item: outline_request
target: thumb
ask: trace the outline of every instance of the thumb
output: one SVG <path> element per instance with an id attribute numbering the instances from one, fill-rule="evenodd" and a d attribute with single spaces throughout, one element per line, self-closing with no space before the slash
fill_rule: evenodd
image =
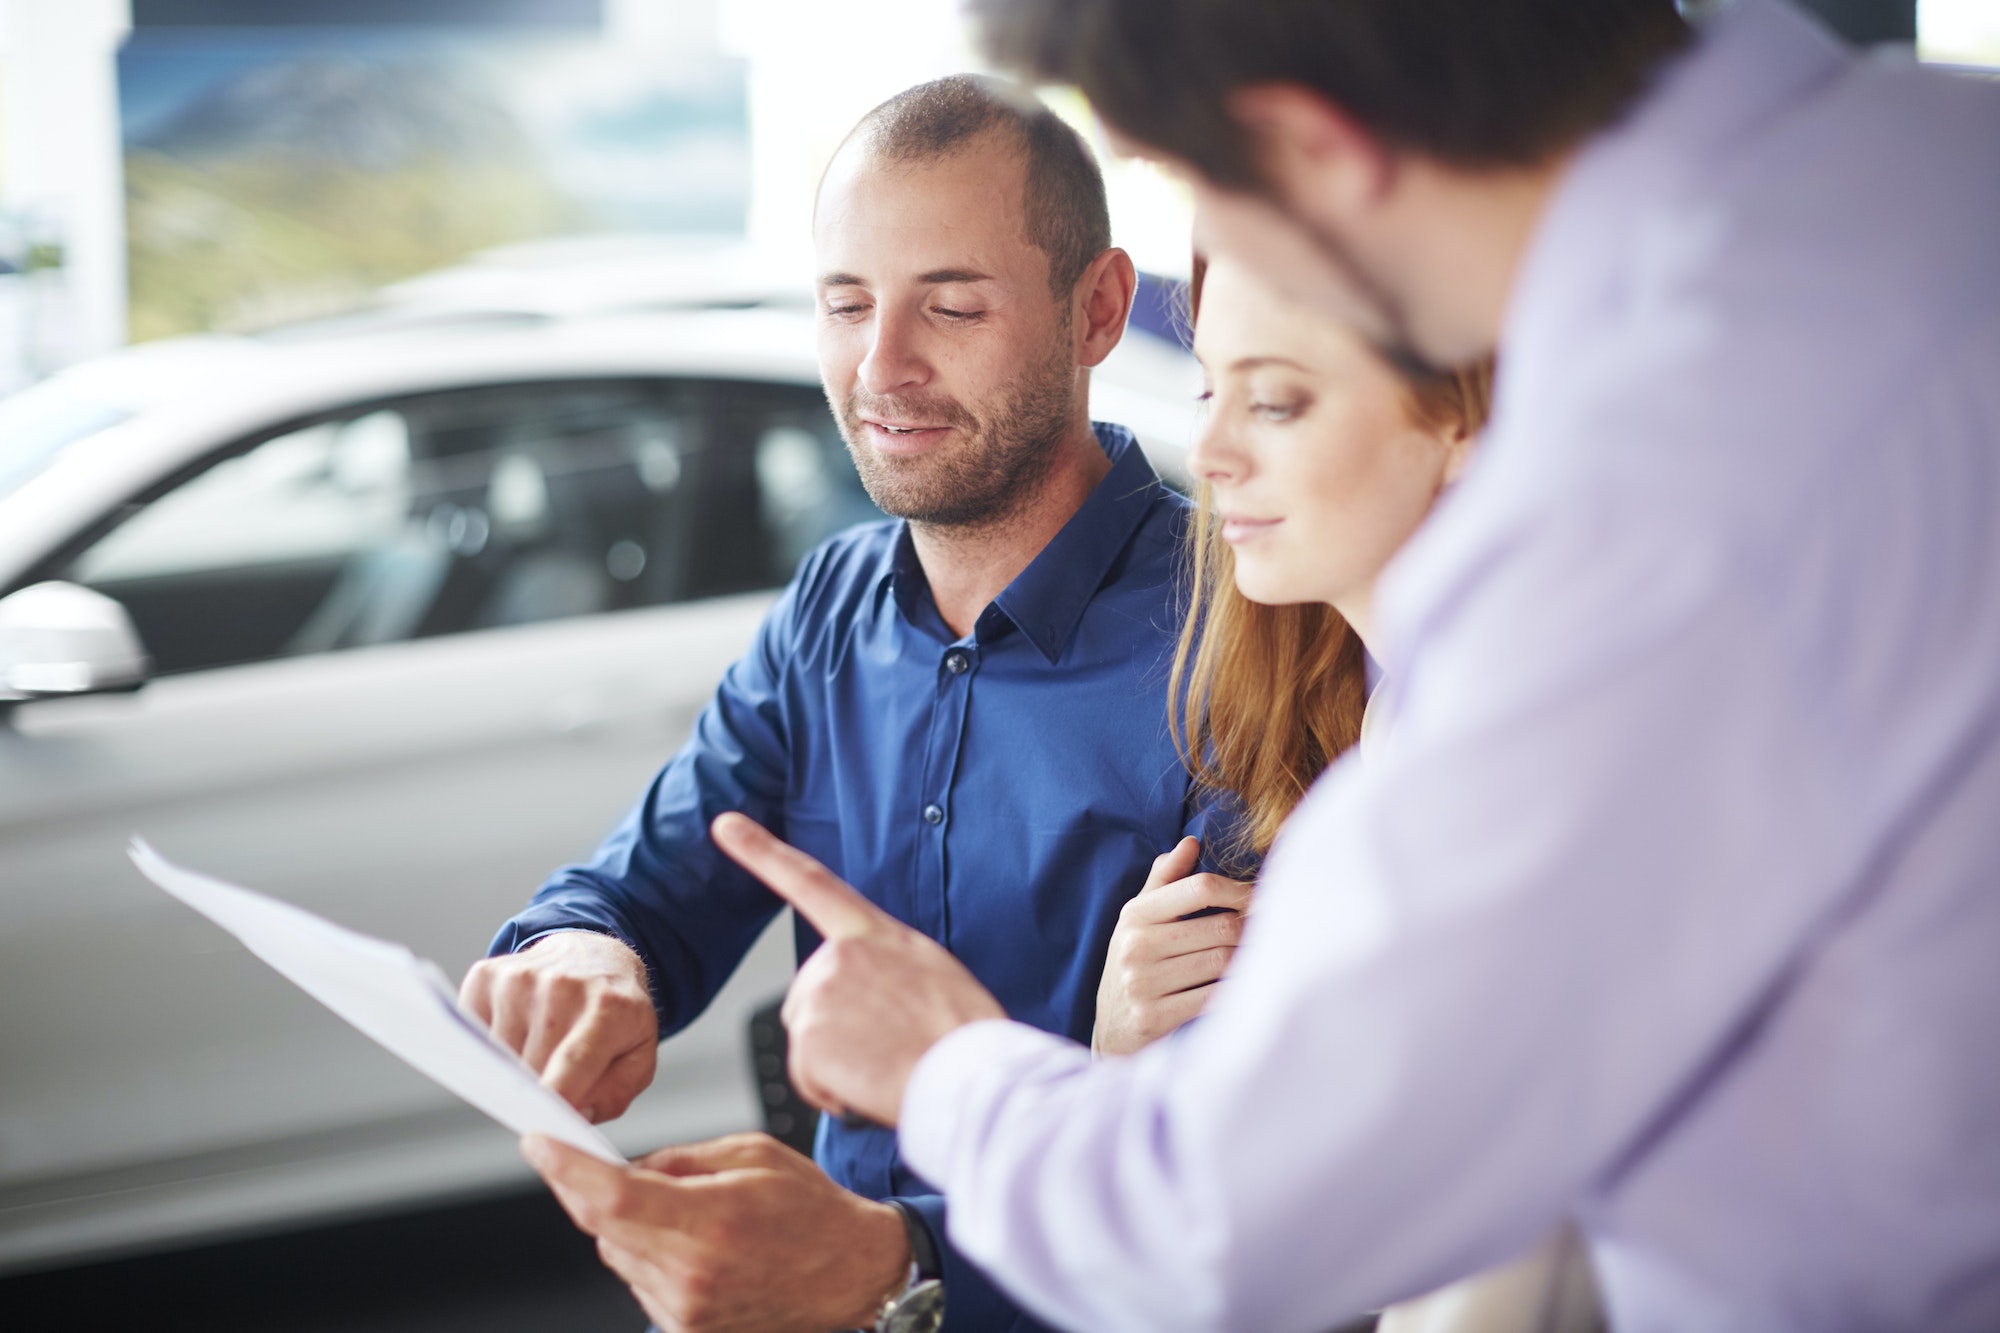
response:
<path id="1" fill-rule="evenodd" d="M 1201 843 L 1191 835 L 1184 838 L 1173 848 L 1155 859 L 1142 892 L 1184 879 L 1193 874 L 1199 864 Z"/>
<path id="2" fill-rule="evenodd" d="M 731 811 L 718 816 L 711 826 L 711 834 L 718 847 L 792 906 L 827 940 L 857 937 L 883 925 L 897 923 L 810 856 L 786 844 L 747 816 Z"/>

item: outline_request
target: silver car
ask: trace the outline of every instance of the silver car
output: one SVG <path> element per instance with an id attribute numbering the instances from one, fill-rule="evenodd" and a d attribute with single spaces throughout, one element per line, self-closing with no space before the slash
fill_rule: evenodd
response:
<path id="1" fill-rule="evenodd" d="M 382 1052 L 131 870 L 122 849 L 136 831 L 181 861 L 275 894 L 463 971 L 551 868 L 588 852 L 674 748 L 801 554 L 836 529 L 872 516 L 817 386 L 810 300 L 730 253 L 586 265 L 527 254 L 411 285 L 357 317 L 258 336 L 185 339 L 127 350 L 0 402 L 0 842 L 0 1271 L 18 1271 L 205 1236 L 520 1184 L 526 1177 L 509 1136 Z M 664 1047 L 656 1084 L 610 1132 L 634 1151 L 756 1124 L 743 1023 L 789 979 L 788 932 L 773 928 L 706 1016 Z M 1128 422 L 1168 470 L 1191 429 L 1188 361 L 1175 347 L 1136 332 L 1095 379 L 1096 415 Z"/>

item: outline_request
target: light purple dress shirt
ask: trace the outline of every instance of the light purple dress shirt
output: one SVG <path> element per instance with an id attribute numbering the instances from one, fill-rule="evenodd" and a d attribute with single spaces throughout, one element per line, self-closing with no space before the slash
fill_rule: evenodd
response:
<path id="1" fill-rule="evenodd" d="M 1079 1330 L 1312 1332 L 1514 1256 L 1567 1218 L 1584 1232 L 1615 1329 L 1633 1332 L 2000 1328 L 2000 86 L 1849 52 L 1777 0 L 1749 0 L 1715 21 L 1624 122 L 1586 146 L 1540 223 L 1506 317 L 1496 417 L 1467 478 L 1390 570 L 1377 603 L 1395 726 L 1367 766 L 1339 763 L 1310 792 L 1271 856 L 1241 952 L 1203 1020 L 1132 1059 L 1092 1063 L 1084 1048 L 1015 1024 L 979 1023 L 938 1044 L 911 1080 L 899 1134 L 908 1161 L 949 1195 L 954 1240 L 1031 1309 Z"/>

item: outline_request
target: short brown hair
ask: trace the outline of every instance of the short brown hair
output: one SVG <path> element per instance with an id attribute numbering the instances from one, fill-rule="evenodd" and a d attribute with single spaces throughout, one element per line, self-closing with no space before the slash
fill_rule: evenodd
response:
<path id="1" fill-rule="evenodd" d="M 1183 160 L 1224 188 L 1257 189 L 1262 183 L 1247 136 L 1226 108 L 1230 92 L 1258 84 L 1291 83 L 1319 92 L 1390 144 L 1468 168 L 1534 165 L 1614 120 L 1639 92 L 1662 57 L 1685 44 L 1689 33 L 1672 0 L 972 0 L 991 57 L 1034 78 L 1077 85 L 1106 120 L 1134 138 Z"/>
<path id="2" fill-rule="evenodd" d="M 1024 88 L 985 76 L 955 75 L 914 86 L 888 99 L 865 115 L 845 142 L 861 142 L 875 157 L 892 162 L 921 162 L 951 155 L 990 133 L 1006 133 L 1024 154 L 1026 170 L 1024 213 L 1028 240 L 1048 257 L 1051 289 L 1058 298 L 1067 297 L 1092 261 L 1112 245 L 1109 212 L 1102 172 L 1090 150 L 1072 128 Z"/>

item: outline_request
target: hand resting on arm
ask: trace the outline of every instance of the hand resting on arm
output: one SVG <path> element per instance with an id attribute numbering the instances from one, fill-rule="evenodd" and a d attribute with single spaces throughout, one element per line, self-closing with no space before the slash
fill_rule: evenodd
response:
<path id="1" fill-rule="evenodd" d="M 1199 861 L 1200 841 L 1190 836 L 1156 860 L 1145 887 L 1124 906 L 1111 939 L 1098 992 L 1092 1047 L 1097 1055 L 1129 1055 L 1183 1025 L 1202 1010 L 1230 961 L 1240 938 L 1253 885 L 1210 873 L 1194 873 Z M 1214 908 L 1208 915 L 1190 915 Z"/>

